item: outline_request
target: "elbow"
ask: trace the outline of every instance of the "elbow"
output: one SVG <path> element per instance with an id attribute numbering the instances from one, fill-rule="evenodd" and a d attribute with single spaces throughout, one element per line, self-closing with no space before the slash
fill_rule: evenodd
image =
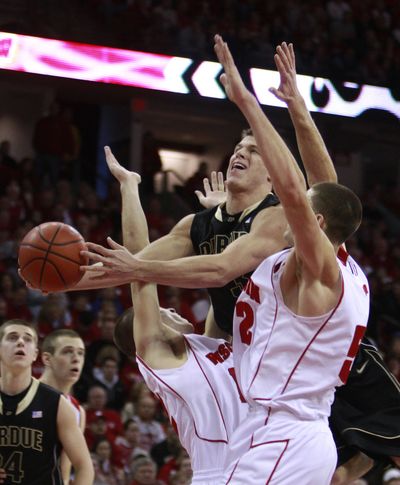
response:
<path id="1" fill-rule="evenodd" d="M 214 269 L 212 277 L 207 286 L 211 288 L 212 287 L 219 288 L 217 287 L 222 287 L 229 283 L 234 277 L 226 264 L 218 264 Z"/>

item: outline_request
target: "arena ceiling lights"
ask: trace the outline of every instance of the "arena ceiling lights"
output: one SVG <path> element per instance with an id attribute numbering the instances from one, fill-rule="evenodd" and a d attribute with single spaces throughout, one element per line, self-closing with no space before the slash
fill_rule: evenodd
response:
<path id="1" fill-rule="evenodd" d="M 0 32 L 0 68 L 16 71 L 88 81 L 107 83 L 185 94 L 193 94 L 212 98 L 223 99 L 227 96 L 217 79 L 223 68 L 219 63 L 207 61 L 199 62 L 186 58 L 134 51 Z M 400 100 L 396 99 L 390 89 L 381 87 L 351 83 L 339 83 L 322 78 L 298 75 L 299 88 L 310 111 L 350 117 L 356 117 L 368 110 L 375 109 L 389 112 L 400 119 Z M 279 75 L 276 71 L 254 68 L 249 71 L 254 92 L 261 104 L 280 107 L 286 106 L 268 91 L 269 86 L 279 86 Z"/>

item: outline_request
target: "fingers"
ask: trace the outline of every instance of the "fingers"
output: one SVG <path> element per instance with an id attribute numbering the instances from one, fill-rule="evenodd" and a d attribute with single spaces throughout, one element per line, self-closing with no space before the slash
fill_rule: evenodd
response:
<path id="1" fill-rule="evenodd" d="M 211 190 L 210 183 L 208 178 L 204 178 L 203 180 L 203 184 L 206 197 L 207 196 L 210 194 Z"/>
<path id="2" fill-rule="evenodd" d="M 285 102 L 286 100 L 285 96 L 282 93 L 282 92 L 275 88 L 271 87 L 270 86 L 269 90 L 275 97 L 281 101 Z"/>
<path id="3" fill-rule="evenodd" d="M 277 46 L 276 50 L 277 54 L 275 60 L 277 63 L 278 59 L 280 63 L 283 67 L 284 71 L 288 72 L 292 69 L 291 68 L 290 62 L 287 56 L 287 54 L 284 48 L 280 45 L 281 46 Z"/>
<path id="4" fill-rule="evenodd" d="M 218 189 L 217 173 L 214 171 L 213 171 L 211 173 L 211 186 L 213 191 L 219 190 Z"/>
<path id="5" fill-rule="evenodd" d="M 224 177 L 223 172 L 218 172 L 217 176 L 218 178 L 218 190 L 222 191 L 226 190 L 225 189 Z"/>
<path id="6" fill-rule="evenodd" d="M 195 192 L 194 192 L 198 199 L 200 204 L 202 204 L 202 202 L 205 198 L 203 194 L 200 190 L 195 190 Z"/>
<path id="7" fill-rule="evenodd" d="M 125 249 L 125 247 L 114 241 L 111 237 L 107 237 L 107 242 L 112 249 Z"/>
<path id="8" fill-rule="evenodd" d="M 111 254 L 111 250 L 100 245 L 95 243 L 89 242 L 87 242 L 86 245 L 87 245 L 88 251 L 81 251 L 81 253 L 85 253 L 90 251 L 94 252 L 93 251 L 102 255 L 107 256 Z"/>

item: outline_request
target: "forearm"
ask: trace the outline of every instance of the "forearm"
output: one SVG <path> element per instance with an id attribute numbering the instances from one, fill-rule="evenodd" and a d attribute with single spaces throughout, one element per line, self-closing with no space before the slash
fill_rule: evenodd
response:
<path id="1" fill-rule="evenodd" d="M 74 481 L 74 485 L 85 485 L 92 484 L 94 479 L 94 475 L 92 467 L 90 464 L 88 464 L 77 468 L 75 467 L 74 466 L 75 476 Z"/>
<path id="2" fill-rule="evenodd" d="M 283 205 L 297 203 L 292 197 L 298 197 L 301 193 L 305 192 L 304 184 L 300 178 L 297 171 L 292 169 L 296 163 L 294 158 L 287 146 L 264 113 L 255 97 L 250 92 L 236 104 L 246 118 L 251 128 L 256 140 L 257 145 L 263 160 L 270 174 L 274 189 Z"/>
<path id="3" fill-rule="evenodd" d="M 308 184 L 311 186 L 319 182 L 337 182 L 337 175 L 331 158 L 325 144 L 313 119 L 307 108 L 304 100 L 300 95 L 288 102 L 288 108 L 295 130 L 298 148 L 306 171 Z"/>
<path id="4" fill-rule="evenodd" d="M 226 265 L 220 255 L 206 255 L 204 256 L 198 256 L 181 258 L 171 261 L 151 261 L 139 260 L 134 273 L 134 279 L 142 281 L 152 282 L 164 285 L 176 286 L 183 288 L 203 288 L 224 286 L 229 280 L 234 278 Z"/>
<path id="5" fill-rule="evenodd" d="M 121 219 L 124 245 L 133 254 L 140 251 L 149 244 L 147 222 L 139 199 L 138 186 L 136 179 L 131 178 L 121 184 L 122 206 L 122 214 Z"/>

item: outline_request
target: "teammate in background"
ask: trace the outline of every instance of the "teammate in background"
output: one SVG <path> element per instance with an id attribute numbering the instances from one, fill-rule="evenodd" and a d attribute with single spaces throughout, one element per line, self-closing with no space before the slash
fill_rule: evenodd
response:
<path id="1" fill-rule="evenodd" d="M 7 477 L 4 483 L 8 485 L 17 483 L 21 485 L 63 485 L 59 463 L 61 448 L 65 451 L 75 470 L 75 478 L 74 485 L 88 485 L 93 483 L 94 474 L 91 459 L 82 433 L 78 426 L 75 414 L 67 399 L 58 392 L 35 379 L 31 375 L 32 365 L 38 354 L 38 338 L 35 328 L 25 321 L 16 319 L 5 322 L 0 328 L 0 369 L 1 373 L 0 392 L 0 424 L 2 431 L 2 439 L 0 443 L 0 454 L 2 458 L 2 467 L 6 470 Z"/>
<path id="2" fill-rule="evenodd" d="M 235 103 L 245 116 L 254 134 L 257 149 L 269 172 L 276 192 L 284 209 L 288 225 L 285 236 L 291 248 L 265 259 L 252 275 L 236 304 L 233 328 L 234 362 L 240 388 L 250 406 L 249 414 L 236 431 L 231 441 L 224 483 L 243 484 L 252 476 L 251 483 L 329 485 L 337 463 L 336 447 L 327 422 L 336 387 L 345 383 L 365 330 L 369 313 L 369 291 L 367 279 L 358 265 L 344 250 L 342 245 L 358 228 L 361 222 L 362 208 L 358 197 L 346 187 L 332 183 L 315 184 L 307 193 L 294 169 L 292 154 L 263 112 L 255 97 L 244 86 L 227 45 L 220 36 L 216 35 L 214 48 L 224 70 L 221 80 L 229 99 Z"/>
<path id="3" fill-rule="evenodd" d="M 85 346 L 79 334 L 70 329 L 60 329 L 53 332 L 46 336 L 41 347 L 41 356 L 45 369 L 39 381 L 61 392 L 69 401 L 73 407 L 79 427 L 84 433 L 86 421 L 85 411 L 78 401 L 73 397 L 72 392 L 73 385 L 79 380 L 84 363 L 85 353 Z M 71 463 L 63 450 L 61 457 L 61 469 L 64 485 L 69 485 L 71 472 Z"/>
<path id="4" fill-rule="evenodd" d="M 193 326 L 173 311 L 159 308 L 156 285 L 137 282 L 131 285 L 134 313 L 127 311 L 118 322 L 115 331 L 115 342 L 120 350 L 130 357 L 135 347 L 139 368 L 149 388 L 164 404 L 172 424 L 177 431 L 181 442 L 189 454 L 193 470 L 193 484 L 212 485 L 221 481 L 227 445 L 231 435 L 247 411 L 247 405 L 241 401 L 232 366 L 231 345 L 227 340 L 211 338 L 206 334 L 202 336 L 193 334 Z M 120 181 L 122 198 L 122 228 L 124 243 L 130 251 L 136 252 L 149 243 L 146 221 L 140 202 L 138 192 L 139 176 L 121 167 L 106 146 L 106 159 L 111 172 Z"/>

